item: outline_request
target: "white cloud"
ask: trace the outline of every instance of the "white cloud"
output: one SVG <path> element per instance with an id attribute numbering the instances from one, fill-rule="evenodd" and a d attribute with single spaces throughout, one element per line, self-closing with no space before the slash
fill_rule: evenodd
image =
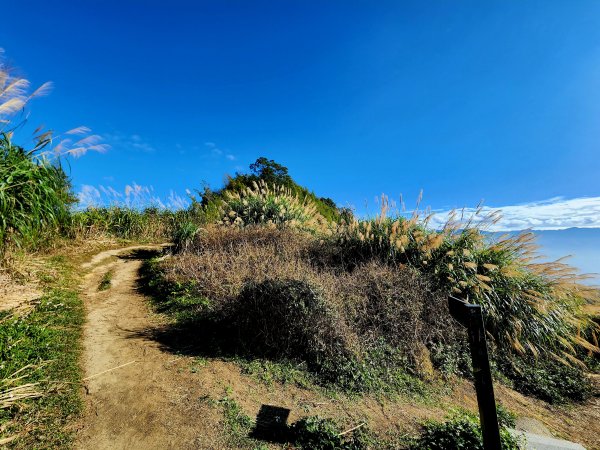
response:
<path id="1" fill-rule="evenodd" d="M 545 230 L 556 230 L 574 227 L 585 228 L 600 228 L 600 197 L 584 197 L 569 199 L 562 197 L 558 197 L 547 200 L 517 205 L 494 207 L 483 206 L 478 215 L 473 218 L 473 222 L 479 222 L 487 215 L 496 211 L 500 213 L 501 217 L 499 221 L 489 227 L 489 231 L 513 231 L 526 229 Z M 433 211 L 434 215 L 430 222 L 430 226 L 437 228 L 442 227 L 448 219 L 451 211 Z M 467 208 L 457 211 L 467 220 L 476 213 L 476 208 Z"/>

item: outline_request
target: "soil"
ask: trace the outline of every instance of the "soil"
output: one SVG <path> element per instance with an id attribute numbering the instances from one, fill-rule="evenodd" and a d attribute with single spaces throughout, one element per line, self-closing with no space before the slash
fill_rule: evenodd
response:
<path id="1" fill-rule="evenodd" d="M 242 373 L 238 365 L 233 362 L 216 359 L 199 359 L 169 347 L 155 338 L 155 331 L 167 326 L 165 317 L 154 313 L 148 299 L 137 290 L 138 271 L 148 250 L 160 246 L 141 246 L 103 252 L 93 257 L 83 268 L 88 271 L 83 284 L 83 294 L 87 311 L 87 323 L 84 330 L 84 395 L 86 403 L 85 413 L 79 425 L 76 449 L 211 449 L 235 448 L 224 429 L 222 410 L 216 401 L 226 394 L 236 400 L 247 415 L 255 419 L 262 404 L 290 408 L 290 423 L 303 416 L 316 415 L 335 417 L 350 428 L 365 420 L 376 432 L 413 433 L 424 419 L 442 419 L 451 407 L 462 406 L 475 411 L 477 407 L 474 390 L 467 380 L 457 380 L 438 398 L 421 401 L 404 398 L 389 400 L 368 397 L 356 398 L 328 395 L 324 392 L 275 383 L 268 385 Z M 596 397 L 583 405 L 557 407 L 524 396 L 498 384 L 495 390 L 499 401 L 519 415 L 524 428 L 535 427 L 555 436 L 579 442 L 588 448 L 600 449 L 600 398 Z M 104 291 L 97 290 L 100 280 L 107 271 L 114 272 L 110 288 Z"/>
<path id="2" fill-rule="evenodd" d="M 87 323 L 84 329 L 84 383 L 86 410 L 78 435 L 76 448 L 89 449 L 112 449 L 221 448 L 213 426 L 219 418 L 213 409 L 198 400 L 203 394 L 203 388 L 192 375 L 179 370 L 179 358 L 160 349 L 157 343 L 144 337 L 144 331 L 161 324 L 160 318 L 152 314 L 144 298 L 137 291 L 136 282 L 141 261 L 134 256 L 114 257 L 118 252 L 111 250 L 95 256 L 87 267 L 93 267 L 85 278 L 83 290 L 87 312 Z M 98 291 L 98 284 L 103 275 L 112 268 L 114 273 L 109 290 Z M 122 254 L 135 250 L 148 249 L 149 247 L 128 247 Z"/>
<path id="3" fill-rule="evenodd" d="M 0 312 L 10 310 L 12 310 L 17 313 L 29 308 L 32 304 L 42 296 L 42 292 L 37 284 L 33 283 L 19 283 L 15 282 L 14 278 L 5 273 L 0 272 Z"/>

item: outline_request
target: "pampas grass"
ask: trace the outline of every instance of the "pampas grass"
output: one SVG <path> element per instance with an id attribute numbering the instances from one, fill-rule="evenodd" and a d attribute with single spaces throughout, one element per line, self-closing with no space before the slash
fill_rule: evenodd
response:
<path id="1" fill-rule="evenodd" d="M 437 288 L 484 307 L 487 328 L 495 343 L 504 349 L 534 356 L 545 354 L 569 364 L 580 364 L 578 353 L 585 352 L 598 352 L 597 339 L 600 328 L 580 309 L 583 304 L 598 301 L 598 290 L 582 283 L 587 277 L 561 261 L 539 263 L 534 233 L 524 232 L 514 235 L 492 235 L 484 231 L 500 219 L 497 212 L 479 218 L 480 210 L 465 220 L 458 211 L 451 214 L 447 223 L 437 232 L 426 227 L 431 216 L 417 210 L 409 217 L 398 215 L 389 218 L 389 204 L 384 196 L 380 214 L 373 219 L 353 221 L 339 225 L 330 239 L 339 260 L 347 266 L 375 258 L 396 266 L 404 264 L 414 267 L 433 280 Z"/>

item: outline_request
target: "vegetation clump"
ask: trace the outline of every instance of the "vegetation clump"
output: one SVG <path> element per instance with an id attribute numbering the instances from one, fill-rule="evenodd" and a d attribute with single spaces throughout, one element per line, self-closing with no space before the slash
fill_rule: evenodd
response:
<path id="1" fill-rule="evenodd" d="M 33 249 L 39 248 L 49 239 L 59 234 L 70 218 L 70 207 L 75 201 L 68 178 L 59 164 L 52 164 L 47 158 L 35 156 L 21 147 L 14 145 L 8 133 L 0 133 L 0 258 L 9 247 Z"/>
<path id="2" fill-rule="evenodd" d="M 470 376 L 469 360 L 464 335 L 447 313 L 446 298 L 448 292 L 483 306 L 492 353 L 502 374 L 515 380 L 514 387 L 544 398 L 583 400 L 589 382 L 582 371 L 558 367 L 579 364 L 583 354 L 597 352 L 597 327 L 579 308 L 598 293 L 579 283 L 579 276 L 562 263 L 532 264 L 533 247 L 530 235 L 497 237 L 484 233 L 485 220 L 476 225 L 450 220 L 440 232 L 429 229 L 417 211 L 412 217 L 390 215 L 388 201 L 383 197 L 381 214 L 374 219 L 360 220 L 350 216 L 329 223 L 312 207 L 308 213 L 304 203 L 294 203 L 283 185 L 268 186 L 262 178 L 249 181 L 253 187 L 230 180 L 229 187 L 238 186 L 240 191 L 220 191 L 219 198 L 226 212 L 215 224 L 191 229 L 176 250 L 176 255 L 157 272 L 169 283 L 185 286 L 191 298 L 203 299 L 210 307 L 192 307 L 187 317 L 201 317 L 222 325 L 208 329 L 230 329 L 230 335 L 214 339 L 227 343 L 228 352 L 254 358 L 296 359 L 324 381 L 355 391 L 419 391 L 421 381 L 435 378 L 435 369 Z M 568 371 L 574 383 L 554 383 L 554 397 L 545 394 L 546 388 L 534 389 L 519 381 L 519 370 L 513 370 L 501 361 L 526 361 L 530 368 L 541 354 L 547 355 L 542 377 L 528 377 L 537 384 L 551 378 L 550 374 Z M 268 175 L 289 184 L 286 171 Z M 311 223 L 310 215 L 319 219 Z"/>
<path id="3" fill-rule="evenodd" d="M 291 439 L 294 444 L 302 449 L 323 450 L 364 450 L 371 448 L 371 444 L 375 443 L 371 435 L 360 426 L 350 432 L 344 432 L 334 420 L 315 416 L 301 418 L 290 427 L 291 435 Z"/>
<path id="4" fill-rule="evenodd" d="M 270 186 L 260 179 L 258 183 L 253 181 L 251 187 L 245 187 L 240 190 L 225 190 L 222 194 L 222 215 L 221 224 L 230 225 L 245 226 L 249 225 L 264 224 L 268 226 L 285 226 L 313 231 L 321 229 L 325 226 L 326 220 L 318 213 L 316 204 L 306 197 L 302 200 L 295 196 L 290 189 L 280 185 Z"/>
<path id="5" fill-rule="evenodd" d="M 565 403 L 571 401 L 581 402 L 591 397 L 594 392 L 592 381 L 586 376 L 582 367 L 575 365 L 568 365 L 549 359 L 514 356 L 510 358 L 499 358 L 501 371 L 509 377 L 515 389 L 527 395 L 539 398 L 550 403 Z"/>
<path id="6" fill-rule="evenodd" d="M 416 439 L 412 446 L 415 449 L 432 450 L 465 449 L 484 450 L 481 428 L 478 417 L 471 413 L 464 411 L 459 411 L 452 414 L 446 422 L 429 421 L 424 424 L 421 435 Z M 500 428 L 501 445 L 504 450 L 519 450 L 525 448 L 523 440 L 516 437 L 509 432 L 506 428 L 514 426 L 514 419 L 501 408 L 498 415 Z"/>
<path id="7" fill-rule="evenodd" d="M 180 326 L 196 331 L 190 333 L 203 346 L 219 349 L 232 356 L 242 356 L 251 360 L 258 357 L 284 361 L 294 360 L 316 374 L 318 382 L 334 384 L 352 391 L 379 391 L 383 390 L 411 392 L 422 389 L 420 362 L 427 358 L 427 346 L 435 342 L 447 342 L 459 331 L 444 311 L 445 301 L 443 297 L 431 291 L 426 282 L 411 269 L 395 270 L 376 262 L 362 265 L 350 273 L 332 270 L 316 257 L 318 244 L 311 235 L 288 229 L 257 227 L 238 228 L 218 227 L 201 230 L 190 248 L 165 264 L 155 262 L 150 277 L 157 293 L 158 307 L 169 310 L 180 318 Z"/>
<path id="8" fill-rule="evenodd" d="M 114 271 L 110 270 L 106 272 L 105 272 L 100 281 L 98 287 L 98 291 L 102 291 L 106 290 L 110 288 L 112 283 L 113 272 Z"/>

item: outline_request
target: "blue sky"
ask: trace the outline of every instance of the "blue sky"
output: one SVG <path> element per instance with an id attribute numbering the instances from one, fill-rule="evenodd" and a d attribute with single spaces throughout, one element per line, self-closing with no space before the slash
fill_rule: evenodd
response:
<path id="1" fill-rule="evenodd" d="M 482 199 L 492 207 L 521 205 L 527 207 L 561 196 L 560 202 L 592 198 L 593 219 L 582 226 L 600 226 L 600 2 L 594 1 L 428 1 L 271 1 L 157 2 L 159 1 L 102 1 L 68 2 L 21 1 L 4 3 L 0 42 L 7 60 L 36 85 L 51 80 L 56 86 L 51 96 L 32 102 L 30 124 L 42 123 L 59 131 L 85 124 L 112 146 L 106 154 L 89 154 L 70 163 L 75 188 L 106 186 L 121 191 L 130 183 L 153 188 L 153 194 L 165 199 L 172 190 L 182 195 L 205 182 L 219 188 L 226 173 L 232 174 L 264 155 L 288 166 L 295 179 L 342 205 L 353 205 L 361 210 L 383 192 L 396 199 L 402 193 L 409 207 L 422 188 L 425 204 L 437 210 L 476 205 Z M 579 209 L 563 210 L 557 205 L 552 220 L 570 219 Z"/>

